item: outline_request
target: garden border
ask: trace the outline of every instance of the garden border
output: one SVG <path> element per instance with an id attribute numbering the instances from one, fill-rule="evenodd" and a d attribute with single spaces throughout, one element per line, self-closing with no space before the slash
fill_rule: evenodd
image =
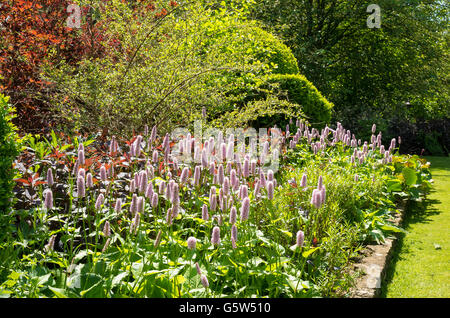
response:
<path id="1" fill-rule="evenodd" d="M 357 273 L 363 273 L 356 278 L 354 287 L 350 289 L 350 298 L 375 298 L 379 296 L 381 291 L 383 281 L 385 277 L 395 246 L 399 238 L 399 233 L 394 233 L 391 238 L 387 238 L 383 244 L 372 245 L 368 245 L 361 251 L 362 257 L 352 265 L 352 274 Z M 399 209 L 400 213 L 395 218 L 393 222 L 395 226 L 401 226 L 407 209 Z"/>

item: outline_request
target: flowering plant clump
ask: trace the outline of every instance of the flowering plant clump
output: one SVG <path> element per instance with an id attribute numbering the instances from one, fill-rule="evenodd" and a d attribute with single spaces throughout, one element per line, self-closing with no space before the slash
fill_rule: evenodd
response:
<path id="1" fill-rule="evenodd" d="M 170 134 L 159 134 L 156 126 L 126 141 L 116 137 L 71 138 L 53 133 L 50 145 L 34 138 L 16 165 L 23 175 L 16 182 L 15 220 L 11 219 L 11 239 L 21 243 L 11 245 L 11 252 L 19 256 L 8 274 L 16 277 L 16 284 L 4 282 L 0 290 L 14 297 L 64 297 L 115 297 L 119 296 L 146 297 L 304 297 L 338 295 L 344 282 L 351 283 L 346 270 L 349 260 L 358 250 L 357 245 L 365 242 L 382 241 L 389 232 L 402 230 L 389 223 L 396 212 L 396 204 L 407 195 L 415 199 L 415 189 L 427 191 L 427 163 L 416 157 L 407 158 L 396 153 L 395 141 L 385 150 L 380 138 L 373 136 L 370 142 L 358 140 L 338 123 L 336 129 L 326 127 L 319 131 L 304 121 L 298 120 L 289 127 L 296 127 L 295 133 L 274 128 L 260 141 L 259 154 L 254 141 L 236 144 L 237 136 L 220 134 L 198 138 L 188 133 L 172 140 Z M 30 282 L 35 276 L 41 278 L 41 283 L 30 289 Z"/>

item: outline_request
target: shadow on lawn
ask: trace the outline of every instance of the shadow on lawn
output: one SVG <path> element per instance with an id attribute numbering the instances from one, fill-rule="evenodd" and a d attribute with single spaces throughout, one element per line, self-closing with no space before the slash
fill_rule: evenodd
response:
<path id="1" fill-rule="evenodd" d="M 401 227 L 408 231 L 411 225 L 418 223 L 429 223 L 432 216 L 442 213 L 436 206 L 442 202 L 436 199 L 429 199 L 430 195 L 436 192 L 434 186 L 425 200 L 418 202 L 413 201 L 409 202 L 405 210 L 403 221 Z M 404 244 L 405 233 L 398 233 L 397 239 L 394 244 L 389 264 L 386 269 L 385 275 L 381 287 L 380 298 L 386 298 L 387 288 L 393 278 L 397 262 L 403 259 L 400 252 L 406 254 L 410 252 L 408 248 Z M 436 157 L 434 158 L 426 158 L 432 162 L 432 168 L 438 170 L 437 173 L 433 173 L 433 179 L 437 176 L 450 176 L 449 157 Z"/>

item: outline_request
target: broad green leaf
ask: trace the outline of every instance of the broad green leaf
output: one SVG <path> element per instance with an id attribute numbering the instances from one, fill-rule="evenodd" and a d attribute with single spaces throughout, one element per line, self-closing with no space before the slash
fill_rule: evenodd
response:
<path id="1" fill-rule="evenodd" d="M 402 170 L 402 174 L 405 179 L 405 183 L 409 186 L 410 186 L 416 183 L 417 179 L 416 171 L 411 168 L 405 167 Z"/>
<path id="2" fill-rule="evenodd" d="M 66 291 L 64 289 L 56 288 L 49 286 L 48 288 L 54 293 L 57 298 L 68 298 L 67 294 L 66 296 Z"/>

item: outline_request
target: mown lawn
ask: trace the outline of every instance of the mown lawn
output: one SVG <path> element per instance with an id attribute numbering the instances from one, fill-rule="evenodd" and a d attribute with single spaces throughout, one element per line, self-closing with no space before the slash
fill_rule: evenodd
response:
<path id="1" fill-rule="evenodd" d="M 427 157 L 431 164 L 431 171 L 434 181 L 433 190 L 425 202 L 416 204 L 404 219 L 404 228 L 409 232 L 401 236 L 395 250 L 391 265 L 387 273 L 387 277 L 383 289 L 382 296 L 390 298 L 450 297 L 450 237 L 449 233 L 450 223 L 450 157 Z"/>

